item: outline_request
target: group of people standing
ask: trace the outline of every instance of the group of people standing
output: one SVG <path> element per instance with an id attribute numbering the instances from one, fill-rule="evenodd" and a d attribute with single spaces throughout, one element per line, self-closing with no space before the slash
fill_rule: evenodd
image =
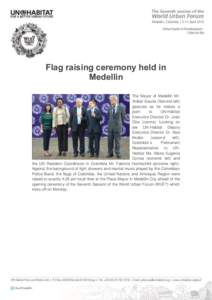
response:
<path id="1" fill-rule="evenodd" d="M 41 117 L 41 131 L 43 134 L 43 147 L 45 156 L 50 156 L 49 146 L 52 130 L 56 130 L 58 141 L 58 156 L 66 156 L 68 151 L 68 137 L 71 131 L 72 136 L 73 152 L 74 157 L 80 156 L 85 157 L 85 131 L 87 130 L 89 139 L 88 150 L 91 157 L 99 158 L 101 131 L 101 126 L 102 114 L 100 108 L 96 106 L 96 101 L 93 99 L 89 101 L 88 108 L 83 107 L 83 102 L 81 98 L 77 98 L 73 108 L 70 113 L 62 98 L 57 98 L 56 105 L 52 111 L 51 104 L 47 103 Z M 114 157 L 114 149 L 117 158 L 121 158 L 120 148 L 120 144 L 122 125 L 125 115 L 125 110 L 123 106 L 119 104 L 117 95 L 114 95 L 109 97 L 110 105 L 108 115 L 108 152 L 107 157 Z"/>

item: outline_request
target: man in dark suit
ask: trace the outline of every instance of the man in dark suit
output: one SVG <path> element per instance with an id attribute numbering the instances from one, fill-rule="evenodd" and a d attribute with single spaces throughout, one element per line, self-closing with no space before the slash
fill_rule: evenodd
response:
<path id="1" fill-rule="evenodd" d="M 71 110 L 70 115 L 70 126 L 72 133 L 73 148 L 74 156 L 77 157 L 79 152 L 82 157 L 86 156 L 85 155 L 85 131 L 87 124 L 87 117 L 86 110 L 82 105 L 82 99 L 80 98 L 76 98 L 76 103 L 73 109 Z M 79 139 L 80 144 L 80 148 L 78 152 L 78 141 Z"/>
<path id="2" fill-rule="evenodd" d="M 118 98 L 116 95 L 112 95 L 111 97 L 110 95 L 110 105 L 108 115 L 109 115 L 108 132 L 108 156 L 106 157 L 113 157 L 114 143 L 115 141 L 115 151 L 117 158 L 121 158 L 120 147 L 120 143 L 122 128 L 122 124 L 124 120 L 125 114 L 125 110 L 123 106 L 118 103 Z"/>
<path id="3" fill-rule="evenodd" d="M 100 123 L 102 119 L 102 115 L 100 109 L 96 107 L 96 102 L 95 100 L 91 100 L 90 102 L 89 100 L 89 110 L 87 111 L 88 131 L 89 139 L 89 143 L 90 157 L 99 157 L 100 140 L 101 134 L 101 127 Z"/>

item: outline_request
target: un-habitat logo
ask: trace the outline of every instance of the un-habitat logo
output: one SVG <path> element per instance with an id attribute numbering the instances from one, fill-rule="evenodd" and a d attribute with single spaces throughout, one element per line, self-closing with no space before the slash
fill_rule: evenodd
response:
<path id="1" fill-rule="evenodd" d="M 15 49 L 18 55 L 24 55 L 29 58 L 33 57 L 38 54 L 41 54 L 46 46 L 47 38 L 46 39 L 46 34 L 35 24 L 31 23 L 27 23 L 22 25 L 16 29 L 13 35 L 12 40 L 12 45 Z"/>

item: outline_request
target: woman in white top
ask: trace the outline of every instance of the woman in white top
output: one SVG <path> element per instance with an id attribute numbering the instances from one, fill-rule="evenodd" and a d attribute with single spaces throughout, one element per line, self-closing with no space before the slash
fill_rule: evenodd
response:
<path id="1" fill-rule="evenodd" d="M 64 102 L 62 98 L 58 98 L 56 102 L 56 107 L 54 108 L 53 115 L 53 127 L 56 131 L 58 138 L 58 147 L 59 151 L 58 155 L 61 156 L 61 155 L 66 156 L 68 149 L 68 128 L 69 120 L 70 116 L 69 111 L 65 105 L 64 106 Z"/>

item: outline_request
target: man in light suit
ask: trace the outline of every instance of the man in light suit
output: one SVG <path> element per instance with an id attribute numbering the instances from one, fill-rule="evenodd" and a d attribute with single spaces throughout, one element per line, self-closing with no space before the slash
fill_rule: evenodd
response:
<path id="1" fill-rule="evenodd" d="M 101 132 L 101 125 L 100 123 L 102 119 L 102 115 L 100 110 L 96 105 L 96 101 L 94 100 L 90 100 L 89 103 L 89 110 L 87 110 L 88 133 L 89 137 L 89 143 L 90 157 L 94 157 L 94 154 L 98 159 L 99 155 L 100 142 Z"/>
<path id="2" fill-rule="evenodd" d="M 85 130 L 87 126 L 87 112 L 85 107 L 83 107 L 81 98 L 76 98 L 76 103 L 70 114 L 70 128 L 72 132 L 73 149 L 74 153 L 74 157 L 78 157 L 78 139 L 80 143 L 80 154 L 83 158 L 85 155 Z"/>
<path id="3" fill-rule="evenodd" d="M 110 105 L 108 113 L 109 120 L 108 125 L 108 153 L 107 158 L 113 157 L 114 145 L 115 142 L 115 151 L 117 158 L 121 158 L 120 147 L 120 142 L 122 129 L 122 125 L 124 120 L 125 114 L 125 110 L 123 106 L 118 103 L 118 98 L 116 95 L 112 95 L 109 99 L 110 99 Z"/>

